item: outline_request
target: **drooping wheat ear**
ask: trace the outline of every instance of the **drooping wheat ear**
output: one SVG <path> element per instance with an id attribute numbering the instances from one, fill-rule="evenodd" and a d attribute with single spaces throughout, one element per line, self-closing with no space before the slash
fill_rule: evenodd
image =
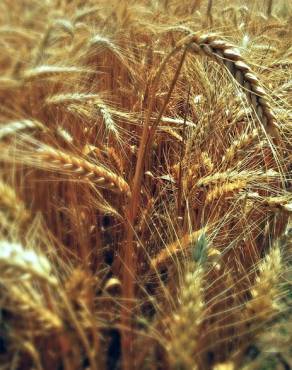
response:
<path id="1" fill-rule="evenodd" d="M 230 170 L 225 172 L 219 172 L 199 179 L 196 184 L 197 187 L 202 187 L 230 180 L 230 181 L 241 180 L 251 181 L 267 179 L 272 179 L 280 176 L 278 172 L 271 170 L 265 171 L 246 171 L 244 170 L 239 172 Z"/>
<path id="2" fill-rule="evenodd" d="M 17 221 L 21 223 L 29 219 L 29 213 L 26 209 L 24 204 L 20 198 L 17 195 L 14 188 L 0 180 L 0 210 L 3 210 L 10 219 Z"/>
<path id="3" fill-rule="evenodd" d="M 222 163 L 225 162 L 231 162 L 239 157 L 244 150 L 246 148 L 255 140 L 259 137 L 259 133 L 257 129 L 254 129 L 253 131 L 249 133 L 245 133 L 242 135 L 230 145 L 227 149 L 225 154 L 222 159 Z"/>
<path id="4" fill-rule="evenodd" d="M 0 123 L 0 140 L 13 135 L 14 134 L 19 132 L 20 131 L 24 131 L 38 128 L 39 129 L 43 129 L 44 127 L 41 123 L 35 120 L 34 120 L 22 119 L 24 120 L 14 121 L 3 124 Z"/>
<path id="5" fill-rule="evenodd" d="M 204 273 L 203 268 L 192 262 L 191 262 L 188 267 L 178 293 L 178 305 L 174 312 L 170 318 L 166 332 L 169 333 L 169 339 L 166 346 L 167 351 L 168 351 L 170 364 L 175 368 L 184 369 L 196 369 L 195 363 L 196 363 L 195 359 L 204 307 L 202 288 Z"/>
<path id="6" fill-rule="evenodd" d="M 77 175 L 90 180 L 98 185 L 102 185 L 108 188 L 109 190 L 118 191 L 122 194 L 124 194 L 129 197 L 131 196 L 130 188 L 126 181 L 122 177 L 115 174 L 109 170 L 101 166 L 92 163 L 86 160 L 53 148 L 49 147 L 45 147 L 38 150 L 39 158 L 42 161 L 49 161 L 48 165 L 53 167 L 55 170 L 69 171 Z"/>
<path id="7" fill-rule="evenodd" d="M 225 196 L 234 192 L 237 190 L 238 191 L 246 187 L 247 181 L 243 179 L 244 180 L 233 181 L 235 182 L 224 183 L 214 187 L 213 189 L 208 192 L 206 196 L 205 205 L 206 205 L 212 202 L 217 199 Z"/>
<path id="8" fill-rule="evenodd" d="M 277 243 L 261 263 L 259 264 L 258 275 L 252 288 L 251 289 L 251 300 L 246 303 L 246 313 L 248 318 L 253 322 L 265 321 L 271 317 L 271 315 L 279 311 L 280 309 L 277 299 L 279 295 L 279 286 L 280 278 L 283 267 L 281 257 L 281 252 Z"/>
<path id="9" fill-rule="evenodd" d="M 207 226 L 191 233 L 186 234 L 180 239 L 166 246 L 151 262 L 152 267 L 155 269 L 166 264 L 168 261 L 175 258 L 180 254 L 185 254 L 189 253 L 190 247 L 195 244 L 201 235 L 206 233 L 207 229 L 210 228 L 210 224 L 207 228 Z"/>
<path id="10" fill-rule="evenodd" d="M 213 58 L 219 63 L 223 63 L 228 70 L 241 87 L 243 88 L 249 101 L 254 108 L 256 113 L 263 125 L 269 132 L 274 137 L 278 138 L 279 135 L 275 120 L 275 116 L 268 101 L 267 94 L 263 87 L 261 87 L 259 81 L 248 65 L 244 61 L 238 50 L 234 46 L 223 40 L 218 39 L 218 35 L 212 34 L 202 35 L 198 34 L 192 36 L 191 40 L 189 41 L 188 46 L 193 52 L 203 54 Z"/>
<path id="11" fill-rule="evenodd" d="M 18 243 L 14 243 L 4 240 L 0 240 L 0 262 L 1 280 L 4 281 L 5 279 L 16 280 L 24 277 L 28 278 L 29 277 L 34 278 L 47 283 L 53 286 L 57 286 L 58 282 L 55 276 L 52 275 L 52 271 L 51 264 L 45 256 L 31 249 L 24 249 L 22 245 Z"/>

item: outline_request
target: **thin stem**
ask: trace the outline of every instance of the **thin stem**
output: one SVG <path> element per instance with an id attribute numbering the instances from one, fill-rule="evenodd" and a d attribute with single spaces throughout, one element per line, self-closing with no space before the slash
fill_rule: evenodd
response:
<path id="1" fill-rule="evenodd" d="M 64 292 L 60 292 L 60 296 L 66 309 L 69 316 L 80 338 L 86 352 L 90 365 L 90 370 L 97 370 L 97 368 L 95 358 L 91 350 L 90 345 L 87 338 L 85 333 L 78 321 L 69 300 Z"/>
<path id="2" fill-rule="evenodd" d="M 267 14 L 269 18 L 270 17 L 272 13 L 273 4 L 273 0 L 268 0 Z"/>
<path id="3" fill-rule="evenodd" d="M 182 201 L 182 161 L 184 153 L 185 139 L 185 131 L 189 108 L 189 102 L 191 86 L 189 85 L 185 107 L 184 122 L 183 126 L 182 141 L 180 151 L 179 175 L 178 178 L 178 190 L 177 205 L 177 209 L 178 217 L 182 217 L 182 211 L 181 207 Z"/>
<path id="4" fill-rule="evenodd" d="M 212 11 L 213 4 L 213 0 L 208 0 L 207 11 L 207 18 L 210 20 L 211 26 L 213 22 Z"/>
<path id="5" fill-rule="evenodd" d="M 154 78 L 146 117 L 142 132 L 133 182 L 132 187 L 132 196 L 128 207 L 125 212 L 126 220 L 125 228 L 126 236 L 124 248 L 123 283 L 123 297 L 125 301 L 121 314 L 121 320 L 122 326 L 130 329 L 122 331 L 122 344 L 123 370 L 129 370 L 133 369 L 133 359 L 132 355 L 133 337 L 131 326 L 131 317 L 133 309 L 135 282 L 136 268 L 136 254 L 134 241 L 135 223 L 139 207 L 142 178 L 143 170 L 144 172 L 146 154 L 150 149 L 149 141 L 150 131 L 150 122 L 156 96 L 156 93 L 161 76 L 169 59 L 179 51 L 185 44 L 184 39 L 176 45 L 165 58 L 161 64 Z M 167 103 L 166 103 L 152 129 L 152 136 L 160 120 Z M 165 100 L 168 102 L 169 98 Z"/>

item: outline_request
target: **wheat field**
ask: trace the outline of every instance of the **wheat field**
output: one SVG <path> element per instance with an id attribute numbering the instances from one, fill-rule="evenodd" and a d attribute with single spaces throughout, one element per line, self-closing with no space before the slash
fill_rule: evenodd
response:
<path id="1" fill-rule="evenodd" d="M 0 370 L 257 370 L 284 370 L 292 368 L 292 225 L 289 218 L 292 210 L 292 108 L 292 6 L 288 0 L 10 0 L 0 0 Z"/>

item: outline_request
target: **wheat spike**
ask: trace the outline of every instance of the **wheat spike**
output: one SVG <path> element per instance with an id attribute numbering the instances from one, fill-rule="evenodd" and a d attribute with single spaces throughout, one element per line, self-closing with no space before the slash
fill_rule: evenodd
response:
<path id="1" fill-rule="evenodd" d="M 180 239 L 166 246 L 151 262 L 153 268 L 155 269 L 163 265 L 168 261 L 173 258 L 174 258 L 179 254 L 184 253 L 188 253 L 191 246 L 195 244 L 202 234 L 206 233 L 209 226 L 208 224 L 208 228 L 206 227 L 185 235 Z"/>
<path id="2" fill-rule="evenodd" d="M 247 181 L 243 180 L 239 180 L 234 182 L 228 183 L 224 183 L 215 187 L 207 193 L 206 197 L 205 204 L 206 205 L 212 202 L 217 199 L 227 195 L 228 194 L 232 193 L 237 190 L 239 191 L 245 187 L 247 183 Z"/>
<path id="3" fill-rule="evenodd" d="M 35 120 L 33 120 L 23 119 L 23 120 L 8 122 L 10 123 L 0 124 L 0 140 L 1 140 L 7 137 L 11 136 L 20 131 L 24 131 L 34 129 L 36 128 L 43 129 L 44 127 L 41 123 Z"/>
<path id="4" fill-rule="evenodd" d="M 0 240 L 0 255 L 1 277 L 3 279 L 16 279 L 18 276 L 25 275 L 29 277 L 36 278 L 55 286 L 57 285 L 57 280 L 51 273 L 51 266 L 48 260 L 44 255 L 38 254 L 32 249 L 24 249 L 22 245 L 18 243 L 14 243 L 4 240 Z"/>
<path id="5" fill-rule="evenodd" d="M 19 285 L 8 283 L 5 287 L 4 291 L 2 289 L 2 295 L 1 306 L 5 309 L 12 313 L 17 317 L 21 317 L 20 323 L 17 325 L 18 320 L 15 320 L 15 324 L 14 330 L 21 330 L 22 325 L 25 332 L 27 330 L 26 321 L 31 322 L 30 328 L 34 333 L 42 334 L 42 331 L 61 330 L 63 326 L 62 322 L 58 315 L 55 314 L 45 307 L 43 300 L 39 293 L 30 285 L 26 282 Z"/>
<path id="6" fill-rule="evenodd" d="M 254 129 L 253 131 L 249 133 L 245 133 L 242 135 L 230 145 L 227 149 L 225 154 L 222 158 L 222 163 L 227 161 L 231 162 L 239 157 L 239 156 L 244 150 L 246 148 L 255 140 L 259 137 L 258 129 Z"/>
<path id="7" fill-rule="evenodd" d="M 256 191 L 252 193 L 250 192 L 246 194 L 247 198 L 257 201 L 261 204 L 269 209 L 274 210 L 276 209 L 286 211 L 290 213 L 292 209 L 291 205 L 292 201 L 292 197 L 290 194 L 286 194 L 279 196 L 264 197 L 259 195 Z"/>
<path id="8" fill-rule="evenodd" d="M 280 308 L 276 298 L 279 294 L 279 281 L 282 269 L 281 251 L 278 245 L 276 245 L 259 265 L 257 278 L 251 290 L 252 299 L 246 303 L 246 315 L 257 324 L 258 320 L 265 321 L 274 313 L 278 312 Z"/>
<path id="9" fill-rule="evenodd" d="M 4 210 L 5 210 L 6 214 L 16 221 L 17 219 L 20 223 L 25 221 L 29 218 L 29 214 L 25 207 L 24 203 L 19 198 L 16 193 L 14 188 L 0 180 L 0 208 Z"/>
<path id="10" fill-rule="evenodd" d="M 97 94 L 76 93 L 67 93 L 65 94 L 57 94 L 50 96 L 46 99 L 46 104 L 49 105 L 65 105 L 77 103 L 91 102 L 97 100 L 95 99 L 99 99 L 99 95 Z"/>
<path id="11" fill-rule="evenodd" d="M 272 179 L 280 176 L 276 171 L 272 170 L 268 170 L 267 172 L 263 171 L 243 171 L 239 172 L 230 170 L 225 172 L 219 172 L 199 179 L 196 184 L 197 187 L 202 187 L 211 185 L 219 182 L 223 182 L 229 180 L 242 180 L 246 179 L 248 181 L 253 181 L 267 179 Z"/>
<path id="12" fill-rule="evenodd" d="M 47 147 L 38 150 L 39 158 L 43 161 L 49 161 L 52 166 L 57 169 L 55 165 L 60 165 L 62 170 L 69 171 L 85 178 L 96 183 L 96 184 L 103 185 L 109 188 L 109 190 L 118 190 L 121 194 L 125 194 L 126 196 L 130 197 L 130 190 L 129 186 L 123 178 L 100 166 L 92 163 L 82 158 L 77 157 L 56 149 Z"/>
<path id="13" fill-rule="evenodd" d="M 272 136 L 279 136 L 275 120 L 275 116 L 268 101 L 266 92 L 262 86 L 261 88 L 259 81 L 248 65 L 244 61 L 238 50 L 236 49 L 230 44 L 223 40 L 218 39 L 218 36 L 214 34 L 210 34 L 204 35 L 199 34 L 191 36 L 186 43 L 192 52 L 204 54 L 215 59 L 218 63 L 223 63 L 237 82 L 242 87 L 246 94 L 248 99 L 251 103 L 264 127 L 269 131 Z"/>
<path id="14" fill-rule="evenodd" d="M 195 360 L 197 346 L 200 333 L 200 327 L 202 320 L 202 316 L 204 308 L 202 286 L 204 273 L 202 267 L 198 266 L 194 263 L 190 263 L 184 277 L 178 293 L 178 305 L 169 320 L 168 327 L 166 332 L 169 333 L 169 339 L 166 347 L 169 355 L 171 365 L 175 368 L 192 369 L 196 369 Z"/>
<path id="15" fill-rule="evenodd" d="M 48 65 L 42 65 L 25 71 L 22 77 L 25 82 L 30 82 L 35 80 L 51 78 L 52 77 L 64 76 L 69 75 L 69 76 L 73 75 L 77 75 L 81 73 L 90 73 L 90 71 L 83 68 L 75 67 L 64 66 Z"/>

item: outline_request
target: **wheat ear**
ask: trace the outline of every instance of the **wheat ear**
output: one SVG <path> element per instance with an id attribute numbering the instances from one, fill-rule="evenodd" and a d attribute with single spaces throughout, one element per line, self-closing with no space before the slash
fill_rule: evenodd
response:
<path id="1" fill-rule="evenodd" d="M 58 283 L 56 278 L 52 275 L 52 271 L 50 263 L 46 257 L 38 253 L 31 249 L 24 249 L 22 245 L 18 243 L 13 243 L 6 240 L 0 240 L 0 262 L 1 280 L 5 282 L 5 279 L 19 279 L 24 276 L 34 278 L 47 283 L 53 286 L 57 286 Z"/>
<path id="2" fill-rule="evenodd" d="M 246 171 L 244 170 L 239 172 L 237 171 L 233 171 L 229 170 L 224 172 L 219 172 L 199 179 L 196 184 L 197 187 L 202 187 L 207 186 L 221 182 L 229 180 L 244 180 L 251 181 L 273 178 L 279 176 L 279 173 L 273 170 L 268 170 L 267 172 L 263 171 Z"/>
<path id="3" fill-rule="evenodd" d="M 44 126 L 39 122 L 35 120 L 34 120 L 22 119 L 24 120 L 14 121 L 10 122 L 3 125 L 0 124 L 0 140 L 13 135 L 14 134 L 20 131 L 24 131 L 33 129 L 37 128 L 41 128 L 41 130 Z"/>
<path id="4" fill-rule="evenodd" d="M 99 111 L 104 123 L 106 129 L 117 137 L 119 136 L 119 132 L 112 116 L 111 108 L 107 106 L 98 94 L 73 93 L 72 94 L 68 93 L 69 94 L 60 94 L 54 95 L 46 99 L 46 105 L 54 105 L 61 106 L 59 105 L 70 106 L 76 104 L 86 103 L 90 105 L 98 111 Z"/>
<path id="5" fill-rule="evenodd" d="M 26 282 L 26 284 L 16 286 L 16 284 L 7 284 L 5 288 L 6 292 L 2 292 L 2 300 L 1 305 L 4 309 L 9 311 L 22 318 L 23 330 L 27 330 L 26 324 L 28 321 L 32 323 L 29 328 L 40 333 L 43 331 L 60 330 L 63 325 L 61 319 L 54 313 L 45 307 L 39 295 L 39 298 L 33 287 Z M 17 324 L 17 320 L 15 320 L 16 326 Z M 33 291 L 36 294 L 32 294 Z"/>
<path id="6" fill-rule="evenodd" d="M 28 219 L 29 218 L 29 214 L 25 207 L 24 203 L 19 198 L 16 193 L 14 189 L 9 185 L 0 180 L 0 209 L 2 208 L 5 210 L 6 214 L 10 216 L 13 220 L 18 220 L 18 222 L 22 222 Z"/>
<path id="7" fill-rule="evenodd" d="M 111 190 L 115 190 L 130 197 L 131 194 L 129 186 L 123 178 L 102 167 L 83 159 L 53 148 L 47 147 L 43 149 L 39 149 L 38 153 L 42 161 L 49 161 L 54 168 L 59 165 L 63 171 L 71 171 L 77 175 L 85 178 L 92 181 L 97 184 L 106 186 Z"/>
<path id="8" fill-rule="evenodd" d="M 258 275 L 252 288 L 251 289 L 251 300 L 246 303 L 246 313 L 250 320 L 258 322 L 259 320 L 263 322 L 270 318 L 270 315 L 276 312 L 280 309 L 276 299 L 279 294 L 279 279 L 281 274 L 282 268 L 281 252 L 279 246 L 275 245 L 265 259 L 260 263 L 259 268 Z"/>
<path id="9" fill-rule="evenodd" d="M 237 159 L 244 149 L 250 145 L 255 140 L 259 137 L 259 133 L 257 129 L 254 129 L 253 131 L 249 133 L 245 133 L 242 135 L 230 145 L 227 149 L 225 154 L 222 159 L 222 163 L 227 161 L 230 162 L 233 160 Z"/>
<path id="10" fill-rule="evenodd" d="M 179 254 L 188 252 L 191 246 L 198 241 L 201 235 L 205 234 L 208 228 L 206 227 L 185 235 L 180 239 L 170 244 L 163 249 L 151 262 L 153 268 L 155 269 L 161 266 L 165 265 L 165 263 Z"/>
<path id="11" fill-rule="evenodd" d="M 200 327 L 202 320 L 202 316 L 204 308 L 202 288 L 204 273 L 203 268 L 192 262 L 191 262 L 185 275 L 179 291 L 178 299 L 179 303 L 171 318 L 168 326 L 169 338 L 166 348 L 168 352 L 170 364 L 175 368 L 186 369 L 196 369 L 195 362 L 195 357 L 200 331 Z"/>
<path id="12" fill-rule="evenodd" d="M 272 210 L 280 210 L 290 212 L 292 211 L 292 196 L 291 194 L 287 194 L 280 196 L 263 197 L 258 194 L 258 193 L 254 192 L 252 193 L 247 193 L 247 198 L 257 201 L 262 205 Z"/>
<path id="13" fill-rule="evenodd" d="M 25 82 L 30 82 L 36 80 L 49 78 L 53 77 L 57 77 L 69 75 L 69 76 L 73 75 L 77 75 L 81 73 L 88 73 L 92 72 L 83 68 L 74 67 L 66 66 L 46 65 L 43 65 L 30 69 L 29 69 L 24 72 L 22 77 Z"/>
<path id="14" fill-rule="evenodd" d="M 231 44 L 223 40 L 218 39 L 218 36 L 214 34 L 203 35 L 197 34 L 192 36 L 187 42 L 189 49 L 196 53 L 204 54 L 215 59 L 218 63 L 223 63 L 233 77 L 244 90 L 249 101 L 255 109 L 257 115 L 264 126 L 272 137 L 279 138 L 278 129 L 275 120 L 275 116 L 268 101 L 266 92 L 263 87 L 261 87 L 258 79 L 249 66 L 244 61 L 238 50 Z"/>
<path id="15" fill-rule="evenodd" d="M 217 199 L 222 197 L 228 194 L 232 193 L 237 190 L 238 191 L 242 189 L 246 186 L 247 182 L 248 181 L 243 180 L 239 180 L 234 182 L 228 183 L 224 183 L 214 187 L 213 189 L 208 192 L 206 196 L 205 205 L 210 203 Z"/>
<path id="16" fill-rule="evenodd" d="M 46 105 L 65 105 L 77 103 L 92 102 L 99 98 L 99 95 L 97 94 L 76 93 L 75 93 L 68 93 L 64 94 L 56 94 L 48 97 L 45 101 Z"/>

